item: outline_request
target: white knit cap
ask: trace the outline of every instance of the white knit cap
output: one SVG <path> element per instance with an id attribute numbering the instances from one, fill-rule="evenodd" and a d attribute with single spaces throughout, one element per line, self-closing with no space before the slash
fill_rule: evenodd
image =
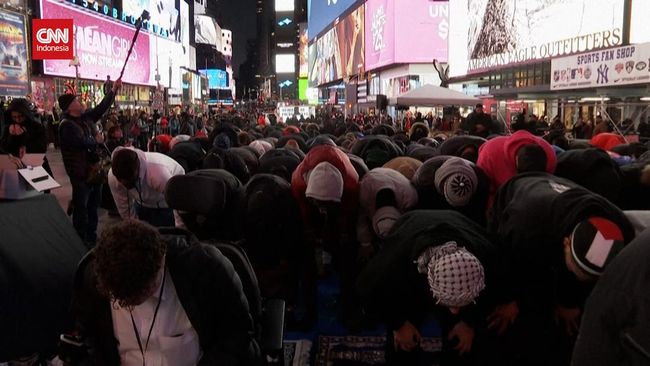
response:
<path id="1" fill-rule="evenodd" d="M 428 282 L 434 298 L 442 305 L 452 307 L 463 307 L 474 301 L 485 287 L 485 278 L 483 266 L 477 258 L 463 247 L 458 247 L 457 243 L 452 241 L 440 246 L 428 248 L 417 260 L 418 272 L 427 274 Z"/>
<path id="2" fill-rule="evenodd" d="M 273 148 L 273 147 L 269 142 L 261 140 L 255 140 L 249 144 L 249 146 L 255 149 L 260 157 Z"/>
<path id="3" fill-rule="evenodd" d="M 340 202 L 343 194 L 344 183 L 342 175 L 340 171 L 336 167 L 329 163 L 325 162 L 321 162 L 308 172 L 306 176 L 307 186 L 305 194 L 307 197 L 316 199 L 322 201 L 327 201 Z"/>
<path id="4" fill-rule="evenodd" d="M 169 147 L 170 150 L 174 148 L 175 145 L 181 142 L 189 141 L 192 138 L 188 135 L 178 135 L 174 137 L 170 140 Z"/>
<path id="5" fill-rule="evenodd" d="M 399 210 L 392 206 L 384 206 L 376 211 L 372 219 L 373 228 L 375 232 L 379 237 L 383 239 L 387 236 L 394 225 L 401 215 Z"/>

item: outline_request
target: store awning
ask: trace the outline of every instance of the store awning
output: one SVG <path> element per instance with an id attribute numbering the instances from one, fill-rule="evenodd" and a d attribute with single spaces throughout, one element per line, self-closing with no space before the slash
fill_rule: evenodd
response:
<path id="1" fill-rule="evenodd" d="M 433 107 L 455 105 L 471 105 L 482 102 L 481 100 L 450 89 L 428 84 L 410 91 L 390 100 L 390 105 L 409 106 Z"/>

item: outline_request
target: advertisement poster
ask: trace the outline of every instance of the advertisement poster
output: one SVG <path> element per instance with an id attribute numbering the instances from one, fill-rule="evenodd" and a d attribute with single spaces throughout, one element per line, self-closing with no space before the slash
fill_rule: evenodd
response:
<path id="1" fill-rule="evenodd" d="M 299 77 L 308 77 L 308 59 L 309 55 L 308 52 L 307 23 L 300 23 L 299 28 Z"/>
<path id="2" fill-rule="evenodd" d="M 362 73 L 365 65 L 364 12 L 365 7 L 361 6 L 338 23 L 336 27 L 331 29 L 309 47 L 309 86 L 313 87 Z"/>
<path id="3" fill-rule="evenodd" d="M 630 43 L 641 43 L 650 42 L 650 21 L 648 21 L 648 17 L 650 14 L 650 1 L 646 0 L 636 0 L 632 1 L 632 5 L 630 25 Z"/>
<path id="4" fill-rule="evenodd" d="M 0 10 L 0 95 L 11 96 L 25 96 L 28 91 L 27 51 L 26 44 L 24 20 L 24 16 L 19 14 Z"/>
<path id="5" fill-rule="evenodd" d="M 176 1 L 172 0 L 123 0 L 122 3 L 123 16 L 133 19 L 136 19 L 140 17 L 144 9 L 148 10 L 150 14 L 149 27 L 154 28 L 153 33 L 165 36 L 180 41 L 180 37 L 177 36 L 179 29 L 178 24 L 179 16 L 179 12 L 175 5 Z"/>
<path id="6" fill-rule="evenodd" d="M 431 63 L 434 58 L 442 62 L 447 62 L 447 47 L 449 31 L 449 3 L 445 1 L 413 0 L 369 0 L 366 4 L 365 25 L 366 33 L 366 68 L 370 70 L 394 63 Z"/>
<path id="7" fill-rule="evenodd" d="M 623 21 L 625 0 L 455 0 L 450 2 L 450 72 L 452 77 L 482 72 L 504 66 L 552 58 L 620 45 L 623 39 Z"/>
<path id="8" fill-rule="evenodd" d="M 551 79 L 551 90 L 575 89 L 636 84 L 650 83 L 650 43 L 646 43 L 591 52 L 552 60 Z"/>
<path id="9" fill-rule="evenodd" d="M 196 15 L 195 18 L 195 39 L 196 43 L 204 44 L 208 44 L 214 46 L 219 50 L 223 49 L 222 48 L 222 38 L 221 29 L 213 18 L 203 15 Z"/>
<path id="10" fill-rule="evenodd" d="M 228 89 L 228 75 L 225 70 L 215 69 L 203 69 L 198 71 L 207 77 L 208 81 L 208 89 Z"/>
<path id="11" fill-rule="evenodd" d="M 308 36 L 310 42 L 317 36 L 330 26 L 334 21 L 349 9 L 359 3 L 363 3 L 363 0 L 308 0 L 308 24 L 309 22 Z"/>
<path id="12" fill-rule="evenodd" d="M 43 0 L 41 7 L 41 13 L 44 18 L 74 19 L 75 43 L 75 54 L 80 63 L 79 70 L 79 78 L 104 81 L 109 74 L 114 80 L 118 77 L 125 60 L 134 32 L 133 28 L 112 22 L 98 16 L 78 10 L 68 4 L 56 2 L 55 0 Z M 134 47 L 123 77 L 123 81 L 134 84 L 150 85 L 154 83 L 150 77 L 150 35 L 141 32 Z M 75 67 L 70 66 L 70 60 L 43 60 L 44 74 L 75 78 Z"/>

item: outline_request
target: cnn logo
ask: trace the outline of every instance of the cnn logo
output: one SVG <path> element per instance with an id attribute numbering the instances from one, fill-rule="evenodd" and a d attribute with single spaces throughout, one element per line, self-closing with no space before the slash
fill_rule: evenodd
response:
<path id="1" fill-rule="evenodd" d="M 32 58 L 36 60 L 59 59 L 64 59 L 68 60 L 74 58 L 73 33 L 73 19 L 33 19 L 32 24 Z"/>
<path id="2" fill-rule="evenodd" d="M 60 29 L 44 28 L 39 30 L 36 34 L 36 38 L 40 44 L 62 43 L 69 43 L 69 29 Z"/>

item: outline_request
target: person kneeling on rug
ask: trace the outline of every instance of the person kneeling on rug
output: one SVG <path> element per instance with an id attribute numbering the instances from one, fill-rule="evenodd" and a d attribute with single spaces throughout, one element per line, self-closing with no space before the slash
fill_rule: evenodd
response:
<path id="1" fill-rule="evenodd" d="M 383 248 L 362 272 L 356 284 L 368 315 L 378 317 L 387 324 L 386 360 L 389 365 L 418 365 L 422 363 L 419 347 L 421 336 L 417 326 L 433 313 L 442 325 L 442 348 L 441 365 L 479 365 L 477 346 L 485 328 L 484 320 L 494 298 L 498 264 L 499 258 L 496 248 L 486 237 L 483 229 L 478 225 L 458 212 L 440 210 L 436 211 L 414 211 L 406 214 L 398 220 L 389 236 L 385 238 Z"/>

